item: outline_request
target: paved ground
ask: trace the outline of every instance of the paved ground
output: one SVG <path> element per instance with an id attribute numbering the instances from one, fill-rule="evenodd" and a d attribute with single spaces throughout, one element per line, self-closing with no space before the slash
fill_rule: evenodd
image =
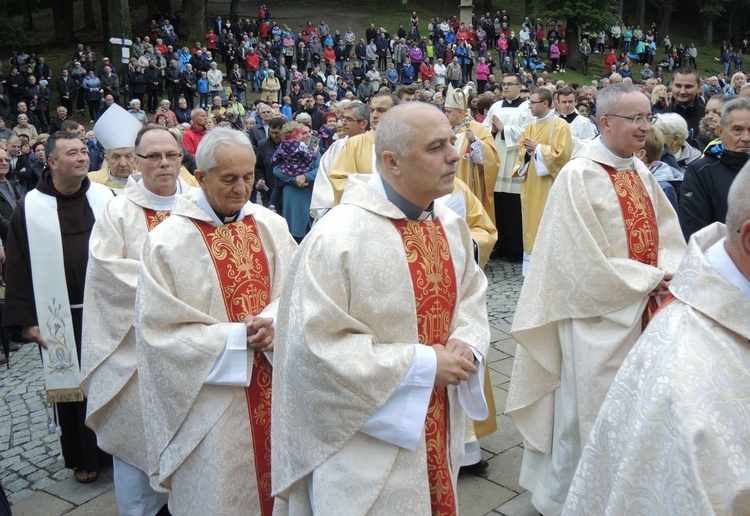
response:
<path id="1" fill-rule="evenodd" d="M 78 484 L 58 460 L 60 449 L 57 436 L 49 431 L 53 411 L 45 402 L 39 355 L 35 346 L 25 345 L 11 356 L 12 367 L 8 370 L 0 365 L 0 480 L 8 495 L 15 516 L 99 515 L 117 515 L 111 470 L 102 471 L 97 482 L 88 485 Z M 503 514 L 509 516 L 537 514 L 530 505 L 529 497 L 517 483 L 522 453 L 522 438 L 508 418 L 503 414 L 515 347 L 509 332 L 521 284 L 520 265 L 494 260 L 487 267 L 489 285 L 488 306 L 492 331 L 492 344 L 489 356 L 490 373 L 498 416 L 498 431 L 481 441 L 484 456 L 491 465 L 484 476 L 466 475 L 459 478 L 459 503 L 462 516 Z"/>

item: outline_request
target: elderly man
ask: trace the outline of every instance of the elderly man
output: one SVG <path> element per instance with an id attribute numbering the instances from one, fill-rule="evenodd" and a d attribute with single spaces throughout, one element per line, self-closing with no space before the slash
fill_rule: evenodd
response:
<path id="1" fill-rule="evenodd" d="M 89 179 L 94 182 L 103 184 L 112 190 L 114 195 L 121 194 L 130 177 L 134 174 L 136 167 L 136 153 L 135 144 L 136 136 L 142 127 L 140 123 L 130 114 L 117 104 L 113 104 L 94 126 L 94 131 L 105 150 L 106 163 L 98 170 L 89 173 Z M 190 186 L 198 186 L 197 181 L 186 169 L 182 169 L 179 176 Z"/>
<path id="2" fill-rule="evenodd" d="M 270 192 L 272 192 L 275 185 L 276 178 L 273 173 L 274 164 L 272 161 L 276 151 L 283 138 L 282 135 L 282 129 L 285 123 L 283 118 L 273 118 L 268 122 L 269 130 L 269 137 L 260 142 L 257 149 L 255 171 L 255 185 L 256 195 L 253 196 L 256 203 L 267 206 L 270 199 Z"/>
<path id="3" fill-rule="evenodd" d="M 598 105 L 601 138 L 590 142 L 582 142 L 551 188 L 539 229 L 529 272 L 522 289 L 511 333 L 519 343 L 513 369 L 506 411 L 524 436 L 525 448 L 519 484 L 533 493 L 531 502 L 542 514 L 560 514 L 578 459 L 599 408 L 617 370 L 657 307 L 656 297 L 665 293 L 672 274 L 681 260 L 685 248 L 675 213 L 652 174 L 633 154 L 643 146 L 652 118 L 649 99 L 632 85 L 622 83 L 600 91 Z"/>
<path id="4" fill-rule="evenodd" d="M 56 111 L 57 117 L 53 119 L 50 123 L 50 132 L 53 133 L 60 131 L 62 127 L 63 122 L 68 119 L 68 109 L 63 106 L 59 106 Z"/>
<path id="5" fill-rule="evenodd" d="M 678 211 L 680 223 L 686 240 L 694 233 L 716 221 L 725 222 L 727 210 L 727 196 L 730 186 L 741 169 L 747 163 L 750 150 L 750 98 L 738 96 L 725 104 L 721 113 L 720 124 L 715 128 L 720 137 L 722 145 L 709 146 L 704 153 L 704 157 L 691 163 L 687 167 L 680 192 L 680 201 Z"/>
<path id="6" fill-rule="evenodd" d="M 521 194 L 521 204 L 523 223 L 523 276 L 527 274 L 539 224 L 544 210 L 549 190 L 562 167 L 569 161 L 573 150 L 573 143 L 570 128 L 566 121 L 555 115 L 552 109 L 553 96 L 549 89 L 540 88 L 531 95 L 529 102 L 531 114 L 535 117 L 534 121 L 525 127 L 519 145 L 520 152 L 515 161 L 514 175 L 522 177 Z"/>
<path id="7" fill-rule="evenodd" d="M 341 111 L 340 115 L 345 137 L 334 142 L 321 158 L 317 176 L 313 185 L 313 191 L 310 205 L 311 215 L 316 219 L 320 218 L 329 209 L 334 206 L 334 191 L 328 176 L 341 153 L 349 137 L 357 136 L 365 133 L 369 127 L 370 111 L 366 104 L 360 101 L 356 101 L 349 104 Z"/>
<path id="8" fill-rule="evenodd" d="M 463 450 L 463 412 L 482 420 L 488 412 L 480 387 L 489 337 L 485 297 L 486 279 L 474 261 L 468 229 L 459 216 L 434 200 L 453 191 L 457 154 L 450 125 L 441 111 L 424 103 L 406 103 L 385 114 L 380 121 L 375 144 L 377 174 L 351 177 L 340 205 L 323 217 L 295 258 L 281 304 L 273 386 L 272 475 L 277 514 L 337 513 L 344 505 L 350 514 L 393 513 L 393 503 L 406 504 L 412 514 L 455 514 L 457 510 L 456 479 Z M 388 269 L 389 284 L 374 288 L 367 271 L 383 270 Z"/>
<path id="9" fill-rule="evenodd" d="M 494 187 L 496 183 L 500 163 L 497 149 L 492 135 L 488 129 L 480 123 L 467 116 L 468 102 L 468 96 L 464 90 L 449 86 L 446 93 L 444 111 L 452 127 L 456 139 L 454 144 L 459 154 L 460 159 L 456 169 L 456 176 L 470 187 L 473 194 L 480 199 L 485 210 L 495 225 Z"/>
<path id="10" fill-rule="evenodd" d="M 729 190 L 727 224 L 715 223 L 692 236 L 685 258 L 670 283 L 671 300 L 665 304 L 623 363 L 598 416 L 583 454 L 566 502 L 565 514 L 618 514 L 645 512 L 652 514 L 682 514 L 700 511 L 713 514 L 738 514 L 747 512 L 750 488 L 748 443 L 750 439 L 750 284 L 750 168 L 745 166 Z"/>
<path id="11" fill-rule="evenodd" d="M 194 108 L 191 113 L 191 126 L 184 132 L 182 141 L 184 149 L 194 155 L 195 155 L 199 144 L 207 132 L 208 117 L 206 111 L 202 108 Z"/>
<path id="12" fill-rule="evenodd" d="M 82 339 L 82 388 L 88 397 L 86 425 L 95 431 L 99 447 L 113 455 L 116 498 L 120 515 L 155 515 L 167 502 L 168 494 L 155 492 L 149 483 L 147 447 L 142 414 L 135 354 L 135 300 L 141 247 L 147 234 L 170 215 L 178 195 L 190 192 L 192 188 L 179 177 L 182 152 L 178 140 L 165 128 L 151 126 L 140 130 L 135 138 L 135 153 L 138 157 L 140 176 L 130 176 L 122 194 L 110 202 L 94 227 L 90 242 L 84 309 L 84 321 Z"/>
<path id="13" fill-rule="evenodd" d="M 74 470 L 77 482 L 90 483 L 97 479 L 99 467 L 99 454 L 94 433 L 84 425 L 86 402 L 79 386 L 81 380 L 79 368 L 83 299 L 89 239 L 96 218 L 102 214 L 106 203 L 114 197 L 107 187 L 89 181 L 87 177 L 89 162 L 86 146 L 76 134 L 59 132 L 50 136 L 45 145 L 48 166 L 36 188 L 20 200 L 11 218 L 8 236 L 6 271 L 7 284 L 3 322 L 4 326 L 21 326 L 24 339 L 41 345 L 48 402 L 55 403 L 61 434 L 61 447 L 66 467 Z"/>
<path id="14" fill-rule="evenodd" d="M 273 118 L 273 110 L 271 106 L 267 104 L 258 102 L 257 107 L 257 111 L 261 119 L 261 123 L 255 125 L 250 129 L 249 134 L 253 147 L 257 153 L 259 143 L 269 137 L 270 135 L 269 121 Z"/>
<path id="15" fill-rule="evenodd" d="M 503 74 L 503 84 L 504 99 L 492 105 L 483 123 L 493 133 L 500 161 L 499 170 L 494 188 L 495 218 L 499 236 L 496 248 L 499 254 L 514 261 L 521 261 L 523 250 L 521 209 L 520 197 L 522 178 L 512 175 L 519 149 L 519 143 L 525 127 L 533 121 L 528 102 L 520 96 L 522 84 L 519 74 Z"/>
<path id="16" fill-rule="evenodd" d="M 136 348 L 147 445 L 149 449 L 149 473 L 160 487 L 171 489 L 168 509 L 174 514 L 194 515 L 247 513 L 267 516 L 272 512 L 270 456 L 271 365 L 265 353 L 273 351 L 275 317 L 284 276 L 296 248 L 284 219 L 248 201 L 253 190 L 255 157 L 247 135 L 224 127 L 210 131 L 198 146 L 196 175 L 201 187 L 192 197 L 178 197 L 170 217 L 147 235 L 142 252 L 136 304 Z"/>

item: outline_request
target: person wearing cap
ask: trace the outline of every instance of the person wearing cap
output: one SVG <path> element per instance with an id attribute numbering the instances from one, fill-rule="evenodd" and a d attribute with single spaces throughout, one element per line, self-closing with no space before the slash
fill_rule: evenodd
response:
<path id="1" fill-rule="evenodd" d="M 456 138 L 455 145 L 460 157 L 456 171 L 456 176 L 469 186 L 474 194 L 479 198 L 494 224 L 495 220 L 494 189 L 500 164 L 498 152 L 492 135 L 488 129 L 480 123 L 474 120 L 468 113 L 468 92 L 450 85 L 445 95 L 444 111 L 452 127 Z"/>
<path id="2" fill-rule="evenodd" d="M 549 89 L 539 88 L 531 96 L 529 103 L 531 113 L 536 119 L 525 127 L 519 146 L 520 151 L 515 163 L 514 176 L 522 177 L 521 196 L 524 253 L 523 262 L 523 276 L 527 274 L 537 232 L 550 188 L 562 167 L 569 161 L 573 150 L 573 142 L 570 127 L 564 119 L 556 116 L 553 110 L 553 96 Z"/>
<path id="3" fill-rule="evenodd" d="M 93 130 L 97 138 L 105 150 L 105 162 L 100 169 L 90 172 L 88 176 L 91 181 L 102 184 L 111 189 L 114 195 L 121 194 L 131 176 L 136 173 L 136 161 L 135 138 L 139 131 L 143 126 L 135 117 L 118 105 L 113 103 L 95 124 Z M 180 174 L 181 179 L 190 186 L 197 186 L 195 179 L 186 169 L 181 169 Z"/>
<path id="4" fill-rule="evenodd" d="M 137 162 L 140 174 L 129 175 L 126 185 L 117 198 L 112 200 L 94 226 L 89 244 L 89 256 L 83 312 L 81 386 L 88 399 L 86 425 L 96 433 L 99 446 L 113 456 L 115 492 L 119 513 L 125 515 L 154 515 L 167 504 L 168 493 L 155 491 L 149 484 L 148 457 L 135 355 L 135 301 L 141 247 L 148 233 L 169 216 L 178 196 L 191 193 L 194 189 L 179 177 L 182 151 L 177 139 L 168 130 L 154 126 L 142 127 L 136 120 L 123 126 L 128 113 L 114 118 L 114 109 L 104 122 L 110 126 L 117 124 L 120 133 L 128 133 L 128 140 L 134 139 L 134 148 L 129 148 Z M 119 155 L 129 168 L 132 163 L 120 147 L 107 154 L 115 169 L 121 162 L 112 156 Z M 129 142 L 110 141 L 113 136 L 99 127 L 109 145 L 122 145 Z"/>

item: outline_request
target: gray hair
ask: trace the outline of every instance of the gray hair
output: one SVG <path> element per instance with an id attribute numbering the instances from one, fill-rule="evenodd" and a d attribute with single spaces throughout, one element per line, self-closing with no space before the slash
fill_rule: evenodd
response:
<path id="1" fill-rule="evenodd" d="M 741 227 L 746 221 L 750 220 L 750 163 L 747 163 L 741 170 L 735 178 L 730 188 L 728 195 L 728 207 L 726 219 L 727 233 L 727 240 L 737 243 L 739 239 L 739 232 Z"/>
<path id="2" fill-rule="evenodd" d="M 345 107 L 342 109 L 347 111 L 356 110 L 356 118 L 360 121 L 364 120 L 369 122 L 370 116 L 370 112 L 368 106 L 364 103 L 360 101 L 352 101 Z"/>
<path id="3" fill-rule="evenodd" d="M 661 113 L 656 118 L 654 126 L 661 130 L 666 137 L 669 137 L 677 135 L 684 142 L 690 134 L 687 123 L 683 117 L 676 113 Z"/>
<path id="4" fill-rule="evenodd" d="M 750 111 L 750 98 L 743 96 L 737 96 L 726 103 L 723 108 L 720 123 L 721 127 L 724 128 L 729 125 L 731 112 L 737 110 L 745 110 Z"/>
<path id="5" fill-rule="evenodd" d="M 410 156 L 411 152 L 412 143 L 414 139 L 418 134 L 416 128 L 409 123 L 410 118 L 406 113 L 401 114 L 402 111 L 407 111 L 417 106 L 421 106 L 430 107 L 437 110 L 437 108 L 429 104 L 421 103 L 405 103 L 394 107 L 387 111 L 378 121 L 375 142 L 376 165 L 379 170 L 385 169 L 382 157 L 383 152 L 388 151 L 394 152 L 400 156 L 405 157 Z"/>
<path id="6" fill-rule="evenodd" d="M 250 140 L 245 132 L 227 128 L 217 127 L 205 134 L 198 146 L 195 157 L 197 168 L 205 174 L 209 174 L 211 169 L 215 168 L 217 163 L 216 154 L 220 147 L 231 147 L 238 146 L 250 149 L 254 153 Z"/>
<path id="7" fill-rule="evenodd" d="M 596 108 L 597 116 L 601 117 L 603 115 L 613 113 L 616 108 L 621 96 L 634 92 L 642 93 L 635 85 L 628 83 L 616 83 L 601 90 L 598 94 Z"/>

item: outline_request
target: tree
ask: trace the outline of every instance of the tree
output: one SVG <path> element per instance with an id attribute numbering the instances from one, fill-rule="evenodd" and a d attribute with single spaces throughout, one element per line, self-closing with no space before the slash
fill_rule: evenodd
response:
<path id="1" fill-rule="evenodd" d="M 74 27 L 74 0 L 61 0 L 51 2 L 52 6 L 54 30 L 54 39 L 57 45 L 64 46 L 70 45 L 76 42 Z"/>
<path id="2" fill-rule="evenodd" d="M 646 26 L 645 25 L 645 20 L 646 4 L 645 0 L 637 0 L 636 9 L 635 25 L 642 27 Z"/>
<path id="3" fill-rule="evenodd" d="M 238 18 L 239 0 L 231 0 L 230 8 L 229 13 L 229 18 L 232 22 Z"/>
<path id="4" fill-rule="evenodd" d="M 23 19 L 23 26 L 25 30 L 30 31 L 35 31 L 33 20 L 33 13 L 36 7 L 36 0 L 24 0 L 21 4 Z"/>
<path id="5" fill-rule="evenodd" d="M 202 41 L 206 33 L 206 29 L 208 25 L 207 0 L 186 0 L 187 4 L 187 14 L 188 18 L 187 35 L 187 41 Z"/>
<path id="6" fill-rule="evenodd" d="M 83 0 L 84 24 L 83 31 L 90 31 L 95 29 L 96 25 L 93 10 L 92 0 Z"/>
<path id="7" fill-rule="evenodd" d="M 713 39 L 714 25 L 717 19 L 719 19 L 724 12 L 724 0 L 696 0 L 696 6 L 701 14 L 701 18 L 703 27 L 701 46 L 711 46 Z"/>
<path id="8" fill-rule="evenodd" d="M 669 31 L 669 27 L 671 18 L 671 14 L 674 9 L 677 0 L 661 0 L 660 11 L 660 23 L 658 27 L 658 34 L 662 36 L 667 35 Z"/>
<path id="9" fill-rule="evenodd" d="M 592 34 L 602 30 L 608 30 L 619 18 L 619 4 L 617 0 L 533 0 L 532 5 L 535 16 L 545 20 L 549 19 L 566 20 L 566 33 L 565 40 L 569 47 L 568 62 L 571 69 L 577 69 L 580 57 L 579 47 L 580 37 L 580 27 L 587 27 Z"/>

